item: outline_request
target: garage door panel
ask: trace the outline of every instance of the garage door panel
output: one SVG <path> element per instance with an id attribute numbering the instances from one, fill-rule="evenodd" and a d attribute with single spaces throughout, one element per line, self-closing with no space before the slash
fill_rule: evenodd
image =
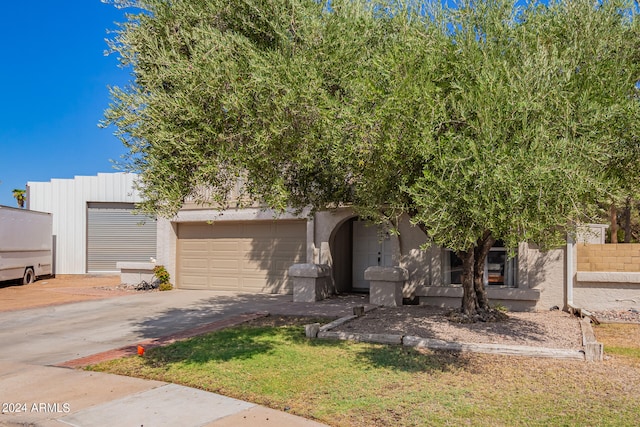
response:
<path id="1" fill-rule="evenodd" d="M 236 258 L 241 251 L 241 242 L 214 241 L 210 241 L 209 247 L 209 251 L 217 257 L 226 258 Z"/>
<path id="2" fill-rule="evenodd" d="M 299 263 L 304 261 L 300 258 L 295 256 L 295 254 L 291 254 L 291 256 L 275 256 L 263 259 L 264 260 L 257 260 L 246 257 L 242 260 L 242 270 L 248 270 L 255 271 L 259 270 L 272 273 L 275 272 L 279 272 L 288 271 L 289 267 L 294 263 Z"/>
<path id="3" fill-rule="evenodd" d="M 305 244 L 298 242 L 262 242 L 244 246 L 243 251 L 242 250 L 243 259 L 253 261 L 267 265 L 271 265 L 275 260 L 282 259 L 298 262 L 304 262 Z"/>
<path id="4" fill-rule="evenodd" d="M 242 226 L 237 225 L 223 224 L 217 223 L 210 226 L 208 238 L 217 239 L 226 239 L 230 241 L 234 241 L 238 239 L 243 237 L 243 231 Z"/>
<path id="5" fill-rule="evenodd" d="M 222 257 L 218 258 L 214 258 L 217 254 L 212 252 L 213 257 L 211 257 L 206 260 L 208 265 L 210 269 L 218 269 L 235 272 L 238 272 L 242 265 L 242 261 L 237 258 L 224 258 Z"/>
<path id="6" fill-rule="evenodd" d="M 211 237 L 211 226 L 205 223 L 206 224 L 193 223 L 183 227 L 182 225 L 178 227 L 178 238 L 181 239 L 195 240 L 198 239 L 207 239 Z"/>
<path id="7" fill-rule="evenodd" d="M 252 239 L 268 238 L 273 237 L 276 233 L 274 224 L 247 223 L 243 228 L 243 236 L 247 238 Z"/>
<path id="8" fill-rule="evenodd" d="M 218 290 L 232 290 L 230 291 L 236 290 L 241 285 L 240 280 L 236 277 L 229 277 L 225 275 L 219 275 L 215 275 L 215 274 L 210 276 L 210 281 L 209 288 L 214 288 Z"/>
<path id="9" fill-rule="evenodd" d="M 292 288 L 291 283 L 287 276 L 289 267 L 295 263 L 304 262 L 306 243 L 306 221 L 263 221 L 207 224 L 178 224 L 178 286 L 185 288 L 202 288 L 248 292 L 290 292 Z"/>
<path id="10" fill-rule="evenodd" d="M 205 240 L 185 240 L 181 242 L 182 244 L 182 250 L 185 252 L 191 252 L 198 253 L 196 252 L 204 253 L 208 252 L 208 242 Z"/>
<path id="11" fill-rule="evenodd" d="M 287 271 L 291 265 L 292 261 L 297 262 L 302 262 L 295 259 L 288 258 L 276 259 L 272 259 L 262 262 L 254 260 L 244 260 L 242 264 L 242 269 L 245 271 L 250 271 L 255 272 L 259 271 L 267 275 L 277 273 L 275 274 L 280 274 Z"/>
<path id="12" fill-rule="evenodd" d="M 257 278 L 246 278 L 244 281 L 244 286 L 243 291 L 254 293 L 275 293 L 278 291 L 274 291 L 273 287 L 268 284 L 265 280 Z"/>
<path id="13" fill-rule="evenodd" d="M 181 280 L 183 287 L 190 289 L 208 289 L 209 287 L 208 283 L 205 280 L 203 283 L 201 275 L 182 275 Z"/>
<path id="14" fill-rule="evenodd" d="M 235 280 L 234 281 L 238 280 L 239 274 L 239 270 L 235 269 L 215 268 L 209 268 L 208 272 L 207 272 L 210 278 L 213 277 L 221 279 Z"/>
<path id="15" fill-rule="evenodd" d="M 208 268 L 208 264 L 206 260 L 204 259 L 194 258 L 196 259 L 184 259 L 183 263 L 183 267 L 192 270 L 196 271 L 194 270 L 206 271 Z"/>

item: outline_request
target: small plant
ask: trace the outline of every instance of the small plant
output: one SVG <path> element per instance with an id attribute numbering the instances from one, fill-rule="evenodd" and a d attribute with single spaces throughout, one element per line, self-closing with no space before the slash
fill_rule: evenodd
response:
<path id="1" fill-rule="evenodd" d="M 172 289 L 173 287 L 170 281 L 170 275 L 166 269 L 163 265 L 156 265 L 153 270 L 155 276 L 158 280 L 159 284 L 158 289 L 161 291 L 167 291 Z"/>
<path id="2" fill-rule="evenodd" d="M 171 283 L 160 283 L 158 288 L 160 292 L 161 291 L 165 291 L 172 290 L 173 288 Z"/>
<path id="3" fill-rule="evenodd" d="M 500 303 L 496 303 L 491 307 L 495 310 L 502 313 L 506 313 L 508 312 L 508 308 Z"/>

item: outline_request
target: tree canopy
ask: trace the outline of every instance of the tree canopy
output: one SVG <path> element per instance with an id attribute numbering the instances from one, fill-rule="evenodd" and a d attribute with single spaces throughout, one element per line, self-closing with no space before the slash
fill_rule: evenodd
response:
<path id="1" fill-rule="evenodd" d="M 143 209 L 168 216 L 176 212 L 187 198 L 228 207 L 230 191 L 241 179 L 245 198 L 280 210 L 286 207 L 324 209 L 348 203 L 362 217 L 392 224 L 405 213 L 436 243 L 456 251 L 465 263 L 463 309 L 469 315 L 488 309 L 479 266 L 495 238 L 512 248 L 524 240 L 548 246 L 561 242 L 572 221 L 588 220 L 603 199 L 617 195 L 623 181 L 636 180 L 638 155 L 639 32 L 634 3 L 626 0 L 511 3 L 505 0 L 463 0 L 451 7 L 424 1 L 409 2 L 353 0 L 246 0 L 235 2 L 219 0 L 114 0 L 116 5 L 137 7 L 111 41 L 111 48 L 134 73 L 130 87 L 112 89 L 113 104 L 106 113 L 105 125 L 113 124 L 130 153 L 125 165 L 141 174 Z"/>

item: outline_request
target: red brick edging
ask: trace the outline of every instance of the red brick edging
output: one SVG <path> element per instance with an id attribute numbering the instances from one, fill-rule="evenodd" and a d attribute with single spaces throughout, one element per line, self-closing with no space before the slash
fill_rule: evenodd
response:
<path id="1" fill-rule="evenodd" d="M 58 367 L 75 368 L 80 368 L 106 361 L 138 354 L 138 346 L 142 346 L 146 350 L 156 347 L 167 345 L 177 341 L 184 340 L 199 335 L 238 325 L 245 322 L 270 315 L 265 312 L 256 312 L 237 315 L 224 319 L 162 337 L 158 338 L 141 341 L 136 344 L 123 347 L 64 362 L 54 365 Z"/>

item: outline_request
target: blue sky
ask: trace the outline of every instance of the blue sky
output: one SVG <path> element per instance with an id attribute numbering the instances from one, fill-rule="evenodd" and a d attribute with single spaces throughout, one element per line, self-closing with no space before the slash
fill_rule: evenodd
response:
<path id="1" fill-rule="evenodd" d="M 105 56 L 107 32 L 116 28 L 115 22 L 124 21 L 124 11 L 96 0 L 68 0 L 62 1 L 36 0 L 25 2 L 8 1 L 2 7 L 3 22 L 0 26 L 1 51 L 0 82 L 3 90 L 0 105 L 0 205 L 16 206 L 11 193 L 14 188 L 25 188 L 27 181 L 48 181 L 53 178 L 71 178 L 77 175 L 94 175 L 100 172 L 115 172 L 110 159 L 118 160 L 126 150 L 113 134 L 113 129 L 101 129 L 97 127 L 110 101 L 107 85 L 122 86 L 130 79 L 130 70 L 118 68 L 116 55 Z"/>

